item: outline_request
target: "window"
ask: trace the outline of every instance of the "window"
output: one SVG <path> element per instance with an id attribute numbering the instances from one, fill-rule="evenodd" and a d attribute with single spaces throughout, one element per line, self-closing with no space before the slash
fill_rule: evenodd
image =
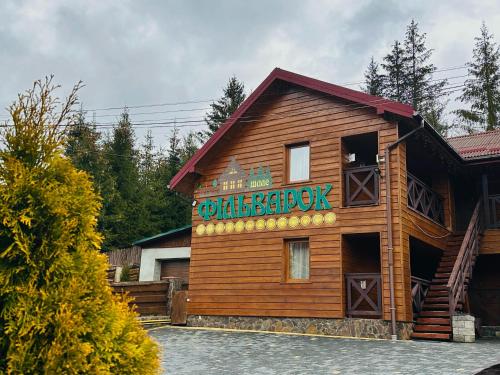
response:
<path id="1" fill-rule="evenodd" d="M 309 244 L 308 240 L 294 240 L 292 241 L 287 241 L 286 246 L 286 257 L 287 261 L 286 272 L 287 280 L 309 280 Z"/>
<path id="2" fill-rule="evenodd" d="M 309 167 L 310 163 L 309 148 L 309 144 L 302 144 L 300 145 L 288 146 L 287 150 L 288 154 L 288 182 L 295 182 L 309 180 Z"/>

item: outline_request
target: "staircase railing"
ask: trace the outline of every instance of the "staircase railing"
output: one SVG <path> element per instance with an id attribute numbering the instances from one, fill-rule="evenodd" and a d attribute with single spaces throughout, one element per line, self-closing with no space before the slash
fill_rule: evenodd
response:
<path id="1" fill-rule="evenodd" d="M 480 242 L 480 238 L 483 228 L 482 202 L 479 200 L 475 207 L 457 257 L 451 274 L 447 286 L 449 301 L 449 307 L 450 317 L 453 315 L 459 302 L 465 302 L 467 289 L 467 285 L 471 278 L 475 261 L 479 251 Z"/>
<path id="2" fill-rule="evenodd" d="M 412 299 L 413 311 L 415 315 L 419 315 L 423 307 L 424 301 L 431 283 L 431 281 L 417 277 L 411 275 L 412 293 Z"/>

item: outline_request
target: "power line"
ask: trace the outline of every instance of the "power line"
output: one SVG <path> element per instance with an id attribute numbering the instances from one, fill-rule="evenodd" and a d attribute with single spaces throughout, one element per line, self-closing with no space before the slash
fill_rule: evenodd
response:
<path id="1" fill-rule="evenodd" d="M 285 119 L 293 117 L 318 113 L 321 111 L 319 110 L 309 110 L 314 107 L 327 105 L 329 103 L 323 102 L 306 107 L 308 111 L 296 113 L 297 109 L 288 110 L 277 114 L 241 116 L 237 121 L 241 123 L 249 123 L 261 121 L 265 118 L 270 121 Z M 196 127 L 205 123 L 205 120 L 193 120 L 179 121 L 175 120 L 173 121 L 163 121 L 144 123 L 137 123 L 131 122 L 131 126 L 138 128 L 142 128 L 147 127 L 148 129 L 161 128 L 177 128 Z M 348 104 L 335 104 L 338 106 L 349 109 L 327 113 L 323 113 L 319 116 L 332 115 L 350 112 L 365 108 L 371 108 L 373 104 L 391 103 L 394 101 L 384 98 L 378 98 L 363 104 L 356 103 Z M 296 104 L 303 104 L 320 99 L 329 98 L 329 95 L 325 94 L 318 97 L 314 97 L 310 99 L 293 103 Z M 115 124 L 109 123 L 104 123 L 102 124 L 91 124 L 100 129 L 111 129 L 115 127 Z M 459 90 L 463 85 L 450 86 L 447 90 Z M 4 125 L 3 127 L 9 126 L 13 127 L 15 125 Z M 298 98 L 292 98 L 288 100 L 294 100 Z M 61 125 L 62 127 L 66 127 L 68 125 Z M 292 115 L 287 115 L 287 113 L 292 113 Z M 441 95 L 449 94 L 448 92 Z M 308 96 L 307 93 L 303 96 Z"/>
<path id="2" fill-rule="evenodd" d="M 150 104 L 116 107 L 112 107 L 89 109 L 83 109 L 83 113 L 102 111 L 121 110 L 122 112 L 115 114 L 94 114 L 95 118 L 108 117 L 119 117 L 123 112 L 124 109 L 152 108 L 154 107 L 173 106 L 214 102 L 214 99 L 208 99 L 204 100 L 193 100 L 174 102 L 168 102 L 156 104 Z M 129 116 L 169 113 L 205 111 L 210 109 L 210 107 L 203 107 L 201 108 L 193 108 L 158 111 L 129 113 Z M 446 81 L 446 80 L 466 77 L 469 75 L 463 75 L 459 76 L 445 77 L 431 80 L 428 82 Z M 468 67 L 464 65 L 437 70 L 433 73 L 462 69 Z M 364 83 L 364 81 L 358 81 L 360 82 L 343 83 L 339 86 L 350 86 Z M 276 94 L 274 93 L 268 93 L 261 96 L 281 95 L 281 93 Z M 0 116 L 0 117 L 7 118 L 9 116 Z M 78 113 L 78 110 L 74 111 Z"/>

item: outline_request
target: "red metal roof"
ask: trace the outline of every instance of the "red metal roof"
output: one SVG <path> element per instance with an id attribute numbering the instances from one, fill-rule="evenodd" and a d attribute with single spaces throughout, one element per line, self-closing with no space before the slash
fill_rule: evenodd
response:
<path id="1" fill-rule="evenodd" d="M 448 138 L 447 140 L 456 151 L 465 159 L 471 159 L 489 157 L 498 155 L 500 157 L 500 129 L 492 131 Z"/>
<path id="2" fill-rule="evenodd" d="M 265 91 L 271 84 L 277 80 L 288 82 L 297 85 L 357 103 L 367 105 L 376 109 L 377 113 L 381 115 L 385 112 L 388 112 L 409 118 L 413 118 L 414 110 L 412 106 L 393 101 L 322 81 L 301 75 L 277 68 L 275 68 L 261 84 L 257 88 L 240 106 L 233 114 L 192 157 L 170 181 L 170 188 L 173 189 L 190 173 L 194 173 L 197 164 L 237 121 Z"/>

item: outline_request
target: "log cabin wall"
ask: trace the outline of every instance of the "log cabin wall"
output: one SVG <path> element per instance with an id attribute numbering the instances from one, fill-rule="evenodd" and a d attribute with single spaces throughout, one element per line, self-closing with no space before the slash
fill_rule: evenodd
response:
<path id="1" fill-rule="evenodd" d="M 327 197 L 337 218 L 336 224 L 268 230 L 226 234 L 197 235 L 195 230 L 199 224 L 207 224 L 198 214 L 197 207 L 193 207 L 193 231 L 191 249 L 190 282 L 188 315 L 203 315 L 345 318 L 344 292 L 344 271 L 342 265 L 341 236 L 345 234 L 364 233 L 380 233 L 380 240 L 383 287 L 383 319 L 390 320 L 386 219 L 385 205 L 384 164 L 380 165 L 381 175 L 379 204 L 361 207 L 343 207 L 341 137 L 370 132 L 378 132 L 378 153 L 382 155 L 385 147 L 398 139 L 397 123 L 386 120 L 372 109 L 346 102 L 298 87 L 292 87 L 287 91 L 263 96 L 263 101 L 255 103 L 251 115 L 253 120 L 240 122 L 218 143 L 198 166 L 196 171 L 200 176 L 195 185 L 207 186 L 225 170 L 233 156 L 245 172 L 261 166 L 270 167 L 273 189 L 333 184 L 333 188 Z M 408 244 L 404 248 L 401 232 L 401 213 L 406 214 L 404 224 L 410 234 L 408 213 L 400 203 L 406 202 L 404 156 L 399 147 L 391 151 L 391 172 L 394 236 L 395 282 L 398 321 L 408 321 L 412 318 L 409 282 L 409 267 Z M 305 238 L 309 240 L 310 252 L 310 279 L 306 282 L 286 282 L 283 275 L 284 255 L 284 241 L 290 238 Z M 309 141 L 310 149 L 310 180 L 299 184 L 287 184 L 285 170 L 285 145 Z M 206 198 L 195 191 L 195 200 L 199 203 Z M 295 209 L 290 215 L 303 213 Z M 431 227 L 439 233 L 442 228 Z"/>
<path id="2" fill-rule="evenodd" d="M 168 238 L 160 238 L 156 240 L 153 240 L 142 246 L 144 248 L 168 248 L 185 247 L 189 247 L 191 243 L 191 231 L 184 231 L 180 233 L 168 236 Z"/>

